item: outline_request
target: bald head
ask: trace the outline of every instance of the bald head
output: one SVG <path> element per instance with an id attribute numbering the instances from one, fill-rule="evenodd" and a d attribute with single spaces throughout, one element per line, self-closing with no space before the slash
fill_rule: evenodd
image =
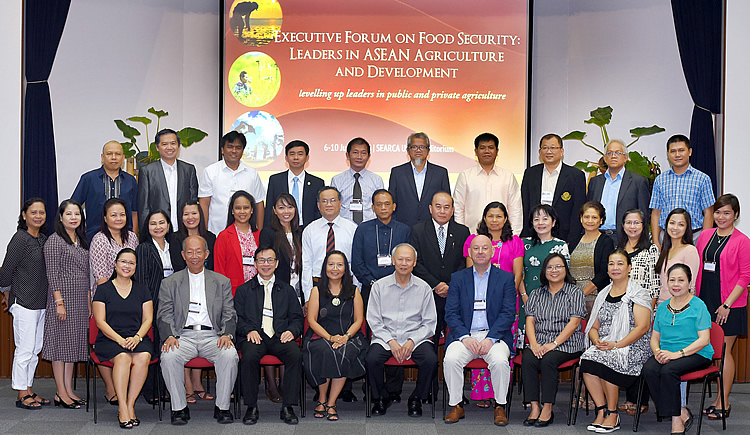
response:
<path id="1" fill-rule="evenodd" d="M 119 171 L 122 166 L 124 159 L 123 147 L 118 141 L 108 141 L 103 147 L 101 157 L 102 164 L 106 171 L 111 172 Z"/>
<path id="2" fill-rule="evenodd" d="M 488 268 L 494 252 L 491 240 L 486 235 L 478 235 L 471 242 L 469 254 L 477 270 L 482 272 Z"/>
<path id="3" fill-rule="evenodd" d="M 190 272 L 195 274 L 200 273 L 203 269 L 205 260 L 208 258 L 209 252 L 206 240 L 202 237 L 198 235 L 193 235 L 188 237 L 183 241 L 182 248 L 182 255 L 186 262 Z"/>

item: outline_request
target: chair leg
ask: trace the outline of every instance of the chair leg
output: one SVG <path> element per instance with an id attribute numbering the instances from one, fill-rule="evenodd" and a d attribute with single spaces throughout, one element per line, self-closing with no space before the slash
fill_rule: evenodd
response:
<path id="1" fill-rule="evenodd" d="M 578 368 L 577 364 L 573 366 L 571 381 L 571 385 L 570 398 L 567 417 L 567 425 L 569 426 L 571 425 L 572 417 L 573 400 L 575 396 L 576 383 L 575 381 L 576 376 L 576 371 Z"/>
<path id="2" fill-rule="evenodd" d="M 73 364 L 73 389 L 76 390 L 77 390 L 77 380 L 78 376 L 77 375 L 78 368 L 78 364 L 79 363 L 75 362 Z"/>
<path id="3" fill-rule="evenodd" d="M 437 401 L 438 393 L 437 380 L 438 374 L 436 369 L 435 375 L 435 379 L 436 380 L 431 383 L 431 393 L 432 397 L 431 406 L 431 414 L 433 421 L 435 418 L 435 410 Z"/>
<path id="4" fill-rule="evenodd" d="M 719 374 L 719 381 L 718 394 L 720 394 L 721 401 L 723 413 L 722 411 L 722 422 L 723 430 L 726 430 L 726 406 L 724 398 L 723 373 L 723 366 Z M 701 412 L 702 415 L 702 409 Z M 701 407 L 702 408 L 703 404 Z"/>
<path id="5" fill-rule="evenodd" d="M 89 412 L 89 405 L 91 397 L 90 396 L 90 392 L 89 371 L 89 363 L 88 360 L 85 364 L 86 386 L 86 412 Z"/>
<path id="6" fill-rule="evenodd" d="M 583 374 L 581 369 L 579 365 L 578 372 L 578 387 L 576 388 L 577 392 L 575 402 L 570 405 L 575 406 L 575 411 L 573 412 L 573 416 L 572 425 L 575 426 L 578 412 L 579 408 L 578 404 L 579 404 L 582 391 L 585 390 L 585 385 L 583 381 Z M 576 378 L 574 375 L 574 379 Z"/>
<path id="7" fill-rule="evenodd" d="M 706 393 L 707 387 L 710 388 L 710 384 L 707 377 L 704 379 L 701 397 L 701 401 L 700 408 L 698 411 L 699 415 L 699 419 L 696 433 L 699 434 L 701 433 L 702 422 L 703 416 L 703 410 L 705 402 Z"/>
<path id="8" fill-rule="evenodd" d="M 511 409 L 513 392 L 515 383 L 515 378 L 518 374 L 516 365 L 514 365 L 511 373 L 510 380 L 510 384 L 508 394 L 506 410 L 506 417 L 509 418 Z"/>
<path id="9" fill-rule="evenodd" d="M 635 413 L 632 432 L 637 432 L 640 418 L 641 414 L 642 396 L 645 380 L 643 374 L 640 375 L 636 404 Z M 658 409 L 657 414 L 658 416 Z"/>
<path id="10" fill-rule="evenodd" d="M 301 371 L 300 395 L 300 402 L 301 418 L 304 418 L 306 414 L 306 396 L 305 391 L 306 393 L 305 386 L 306 381 L 305 377 L 304 370 Z"/>
<path id="11" fill-rule="evenodd" d="M 97 421 L 97 401 L 96 382 L 97 384 L 96 375 L 96 366 L 92 364 L 93 380 L 93 387 L 92 385 L 93 393 L 93 406 L 94 422 L 96 425 Z"/>
<path id="12" fill-rule="evenodd" d="M 443 419 L 445 419 L 446 414 L 448 390 L 447 392 L 447 384 L 444 378 L 443 385 L 443 396 L 442 400 L 443 408 Z"/>
<path id="13" fill-rule="evenodd" d="M 160 360 L 155 363 L 155 372 L 154 381 L 157 393 L 158 398 L 160 403 L 162 396 L 161 388 L 160 373 Z M 154 404 L 158 410 L 159 421 L 162 421 L 163 415 L 162 408 L 158 402 L 155 402 Z M 153 410 L 153 405 L 152 408 Z"/>

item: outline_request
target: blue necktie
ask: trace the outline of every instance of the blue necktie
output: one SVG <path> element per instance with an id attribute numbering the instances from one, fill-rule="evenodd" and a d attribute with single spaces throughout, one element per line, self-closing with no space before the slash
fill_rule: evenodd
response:
<path id="1" fill-rule="evenodd" d="M 296 175 L 293 179 L 293 184 L 292 195 L 294 198 L 297 204 L 298 213 L 302 213 L 298 210 L 302 210 L 299 208 L 301 207 L 299 195 L 299 179 Z"/>

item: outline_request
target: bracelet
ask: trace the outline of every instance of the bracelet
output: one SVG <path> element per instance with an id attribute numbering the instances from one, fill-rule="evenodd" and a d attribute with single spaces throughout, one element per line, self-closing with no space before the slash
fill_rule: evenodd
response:
<path id="1" fill-rule="evenodd" d="M 54 302 L 60 302 L 64 300 L 61 298 L 59 299 L 55 299 Z"/>
<path id="2" fill-rule="evenodd" d="M 59 303 L 54 304 L 59 307 L 59 306 L 63 306 L 65 305 L 61 302 Z"/>
<path id="3" fill-rule="evenodd" d="M 615 350 L 618 349 L 616 341 L 613 346 L 613 349 L 611 350 Z"/>
<path id="4" fill-rule="evenodd" d="M 136 332 L 135 336 L 138 337 L 139 341 L 139 344 L 142 340 L 142 337 L 137 333 Z"/>
<path id="5" fill-rule="evenodd" d="M 347 339 L 351 339 L 352 338 L 351 334 L 347 331 L 345 335 L 349 338 Z"/>
<path id="6" fill-rule="evenodd" d="M 684 349 L 682 349 L 678 352 L 680 352 L 682 357 L 685 357 L 685 354 Z"/>
<path id="7" fill-rule="evenodd" d="M 520 293 L 521 296 L 527 296 L 527 294 L 525 291 L 524 293 Z"/>
<path id="8" fill-rule="evenodd" d="M 555 340 L 553 340 L 553 344 L 554 343 L 556 347 L 559 347 L 559 343 Z"/>
<path id="9" fill-rule="evenodd" d="M 722 307 L 726 309 L 730 309 L 730 308 L 725 302 L 724 304 L 723 302 Z"/>

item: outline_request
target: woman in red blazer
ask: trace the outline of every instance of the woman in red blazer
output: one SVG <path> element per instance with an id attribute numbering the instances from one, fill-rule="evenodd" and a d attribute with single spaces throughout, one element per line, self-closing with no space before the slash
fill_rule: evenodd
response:
<path id="1" fill-rule="evenodd" d="M 254 254 L 258 247 L 259 233 L 256 224 L 256 217 L 254 213 L 255 201 L 252 195 L 242 189 L 233 194 L 230 200 L 228 209 L 227 228 L 217 236 L 214 248 L 214 265 L 215 271 L 229 278 L 231 282 L 233 296 L 238 287 L 249 280 L 258 273 L 254 264 Z"/>

